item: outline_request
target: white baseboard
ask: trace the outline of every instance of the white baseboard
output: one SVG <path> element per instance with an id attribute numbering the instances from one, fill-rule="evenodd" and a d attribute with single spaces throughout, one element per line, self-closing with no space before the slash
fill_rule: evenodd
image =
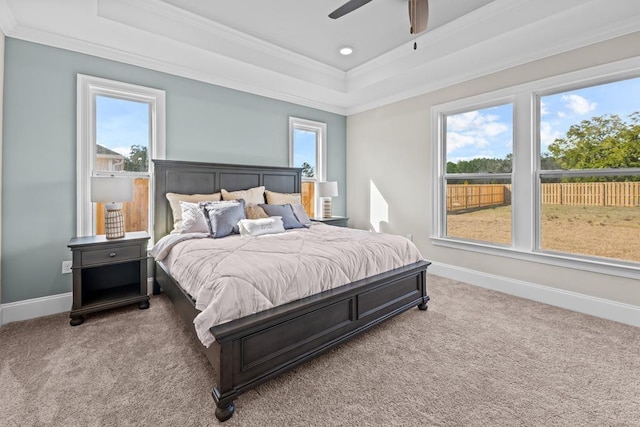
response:
<path id="1" fill-rule="evenodd" d="M 0 321 L 2 325 L 12 322 L 25 320 L 64 312 L 70 310 L 72 305 L 72 292 L 37 298 L 4 304 L 0 308 L 1 315 Z"/>
<path id="2" fill-rule="evenodd" d="M 536 284 L 466 269 L 450 265 L 433 263 L 429 269 L 429 273 L 481 287 L 555 306 L 582 313 L 634 326 L 640 327 L 640 306 L 631 305 L 614 301 Z"/>
<path id="3" fill-rule="evenodd" d="M 20 301 L 13 303 L 9 303 L 0 305 L 0 326 L 12 322 L 25 320 L 70 311 L 72 304 L 72 292 Z M 147 282 L 149 295 L 152 295 L 154 278 L 150 277 Z"/>

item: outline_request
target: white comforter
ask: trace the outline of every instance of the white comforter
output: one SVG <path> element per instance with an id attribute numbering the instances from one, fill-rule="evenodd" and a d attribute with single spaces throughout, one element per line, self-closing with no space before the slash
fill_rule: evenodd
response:
<path id="1" fill-rule="evenodd" d="M 289 230 L 283 233 L 250 237 L 234 235 L 219 239 L 205 238 L 201 235 L 172 235 L 162 238 L 152 251 L 152 256 L 166 265 L 174 279 L 196 300 L 196 308 L 202 312 L 194 319 L 195 329 L 205 347 L 216 341 L 208 328 L 239 318 L 396 268 L 422 260 L 422 256 L 413 243 L 404 237 L 325 225 L 318 223 L 307 229 Z"/>

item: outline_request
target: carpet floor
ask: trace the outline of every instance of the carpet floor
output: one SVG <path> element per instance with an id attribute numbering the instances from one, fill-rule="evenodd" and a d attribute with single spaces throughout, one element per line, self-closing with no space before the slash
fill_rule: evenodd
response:
<path id="1" fill-rule="evenodd" d="M 224 425 L 234 426 L 640 426 L 640 329 L 429 275 L 429 311 L 411 310 L 237 398 L 235 415 Z M 152 297 L 150 310 L 138 310 L 135 305 L 87 316 L 85 324 L 70 327 L 66 313 L 1 326 L 0 332 L 0 426 L 201 426 L 218 424 L 210 394 L 214 375 L 210 365 L 164 295 Z"/>

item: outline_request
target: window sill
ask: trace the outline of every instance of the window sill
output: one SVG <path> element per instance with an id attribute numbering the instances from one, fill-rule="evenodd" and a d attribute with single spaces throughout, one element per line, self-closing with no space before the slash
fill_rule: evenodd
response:
<path id="1" fill-rule="evenodd" d="M 619 261 L 610 261 L 600 258 L 593 258 L 573 256 L 566 254 L 547 252 L 534 252 L 519 250 L 509 247 L 502 247 L 480 242 L 475 242 L 435 237 L 431 237 L 431 241 L 434 246 L 438 246 L 490 255 L 510 258 L 530 262 L 568 268 L 619 277 L 637 279 L 640 272 L 640 264 L 631 262 Z"/>

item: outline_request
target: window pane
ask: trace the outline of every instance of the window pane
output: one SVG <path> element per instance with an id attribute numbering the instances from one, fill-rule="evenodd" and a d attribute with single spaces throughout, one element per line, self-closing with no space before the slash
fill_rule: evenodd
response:
<path id="1" fill-rule="evenodd" d="M 316 155 L 317 133 L 314 131 L 294 127 L 293 132 L 293 167 L 299 167 L 303 168 L 302 174 L 303 178 L 315 178 L 317 169 L 317 160 Z"/>
<path id="2" fill-rule="evenodd" d="M 636 78 L 540 97 L 540 120 L 541 170 L 561 169 L 566 170 L 632 168 L 640 168 L 640 82 L 640 78 Z"/>
<path id="3" fill-rule="evenodd" d="M 149 178 L 134 178 L 134 197 L 132 201 L 122 203 L 122 210 L 125 222 L 125 232 L 142 231 L 148 231 L 149 205 Z M 104 203 L 96 203 L 96 216 L 95 220 L 96 226 L 96 234 L 105 234 L 104 221 Z"/>
<path id="4" fill-rule="evenodd" d="M 637 176 L 604 177 L 543 178 L 541 185 L 541 249 L 560 252 L 640 262 L 640 175 Z"/>
<path id="5" fill-rule="evenodd" d="M 511 168 L 513 148 L 513 104 L 504 105 L 446 116 L 446 135 L 445 140 L 447 173 L 486 173 L 511 172 Z"/>
<path id="6" fill-rule="evenodd" d="M 481 179 L 476 180 L 448 180 L 446 187 L 446 201 L 447 205 L 446 220 L 446 235 L 450 237 L 495 243 L 495 244 L 510 245 L 512 241 L 511 190 L 510 182 L 506 180 L 493 180 L 489 183 Z"/>
<path id="7" fill-rule="evenodd" d="M 96 96 L 96 152 L 95 167 L 97 172 L 117 172 L 121 171 L 134 172 L 147 172 L 149 168 L 148 161 L 148 149 L 150 141 L 150 105 L 146 103 L 119 99 L 106 96 Z"/>
<path id="8" fill-rule="evenodd" d="M 447 116 L 445 142 L 446 154 L 445 190 L 446 202 L 445 236 L 511 246 L 512 239 L 511 177 L 492 177 L 491 174 L 510 174 L 512 170 L 513 136 L 513 104 L 498 106 Z M 458 179 L 459 174 L 466 174 Z"/>

